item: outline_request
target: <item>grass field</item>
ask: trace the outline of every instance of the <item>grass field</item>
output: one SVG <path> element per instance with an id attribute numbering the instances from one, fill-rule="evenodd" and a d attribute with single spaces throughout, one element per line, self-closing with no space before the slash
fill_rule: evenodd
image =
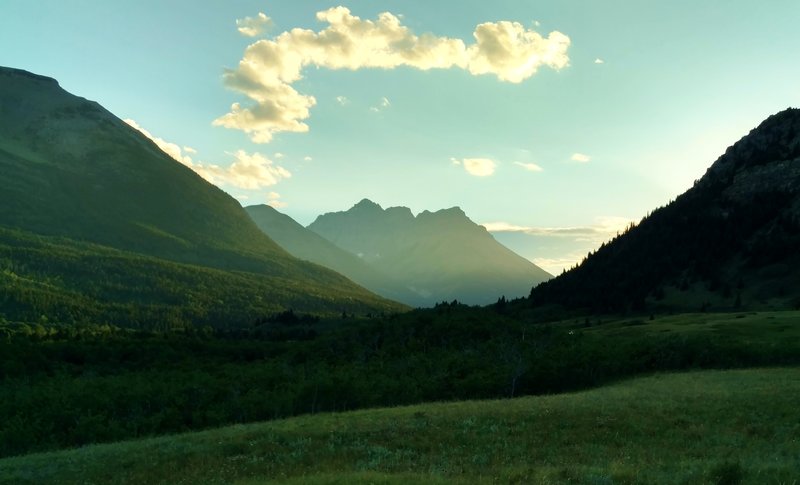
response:
<path id="1" fill-rule="evenodd" d="M 727 484 L 800 484 L 800 368 L 776 368 L 655 375 L 584 392 L 506 400 L 444 403 L 311 416 L 138 441 L 132 441 L 0 460 L 0 483 L 62 483 L 66 484 L 115 483 L 225 483 L 242 484 L 283 483 L 341 484 L 450 483 Z"/>

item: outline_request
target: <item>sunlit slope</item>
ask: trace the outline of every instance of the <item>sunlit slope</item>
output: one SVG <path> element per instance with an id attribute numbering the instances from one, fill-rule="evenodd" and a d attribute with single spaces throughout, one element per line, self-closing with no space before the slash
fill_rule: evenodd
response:
<path id="1" fill-rule="evenodd" d="M 661 375 L 633 380 L 586 392 L 509 400 L 448 403 L 322 415 L 152 439 L 0 460 L 0 483 L 241 483 L 630 483 L 682 484 L 687 483 L 792 483 L 800 469 L 800 429 L 796 417 L 796 397 L 800 391 L 800 372 L 796 367 Z"/>

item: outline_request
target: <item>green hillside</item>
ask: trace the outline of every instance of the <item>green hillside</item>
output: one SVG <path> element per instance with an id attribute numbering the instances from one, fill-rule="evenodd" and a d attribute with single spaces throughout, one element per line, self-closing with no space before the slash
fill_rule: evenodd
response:
<path id="1" fill-rule="evenodd" d="M 250 327 L 258 319 L 292 308 L 319 315 L 339 314 L 343 311 L 360 314 L 398 311 L 399 306 L 349 285 L 338 285 L 341 278 L 333 273 L 328 281 L 305 280 L 240 271 L 231 271 L 170 261 L 64 238 L 41 236 L 0 227 L 0 321 L 58 324 L 106 324 L 150 330 L 172 330 L 209 325 L 218 328 Z M 312 274 L 321 270 L 309 263 L 297 262 L 295 266 Z"/>
<path id="2" fill-rule="evenodd" d="M 471 401 L 321 415 L 179 435 L 0 460 L 0 483 L 31 484 L 153 483 L 242 484 L 291 483 L 330 484 L 471 483 L 704 484 L 790 484 L 797 480 L 800 467 L 800 431 L 796 411 L 796 398 L 800 391 L 800 371 L 796 367 L 656 375 L 585 392 L 497 401 Z"/>
<path id="3" fill-rule="evenodd" d="M 397 280 L 373 268 L 355 255 L 342 249 L 316 233 L 304 227 L 288 216 L 267 205 L 255 205 L 244 208 L 260 229 L 284 249 L 297 258 L 313 262 L 334 270 L 370 290 L 387 298 L 413 304 L 415 295 Z"/>
<path id="4" fill-rule="evenodd" d="M 402 307 L 383 300 L 328 269 L 294 259 L 260 231 L 234 199 L 158 149 L 155 144 L 96 103 L 68 94 L 52 79 L 9 68 L 0 69 L 0 227 L 15 231 L 10 238 L 27 238 L 30 234 L 66 238 L 81 246 L 81 251 L 94 251 L 100 245 L 147 257 L 222 270 L 251 273 L 248 282 L 262 276 L 257 293 L 249 289 L 242 293 L 268 301 L 260 307 L 284 309 L 309 300 L 308 311 L 340 312 L 346 306 L 369 307 L 374 311 Z M 116 286 L 123 294 L 128 283 L 119 268 L 102 266 L 108 258 L 95 257 L 95 271 L 72 268 L 66 273 L 50 273 L 45 265 L 6 249 L 7 266 L 36 266 L 36 275 L 27 275 L 39 286 L 65 275 L 64 284 L 49 287 L 53 294 L 63 291 L 57 298 L 66 301 L 81 301 L 80 295 L 111 306 L 124 298 L 105 300 L 103 294 L 84 294 L 80 288 Z M 242 278 L 231 275 L 214 281 L 220 284 L 240 283 L 232 287 L 220 287 L 207 281 L 203 286 L 213 287 L 208 296 L 215 301 L 241 287 Z M 190 283 L 183 277 L 169 274 L 170 264 L 160 264 L 165 286 Z M 156 299 L 133 299 L 138 304 L 161 305 L 167 298 L 156 295 Z M 178 314 L 206 310 L 182 307 L 183 303 L 168 304 Z M 178 286 L 172 293 L 192 293 L 192 287 Z M 104 279 L 104 273 L 116 273 L 113 283 Z M 47 304 L 38 310 L 42 315 L 52 310 Z M 43 258 L 51 259 L 60 252 L 44 253 Z M 14 313 L 14 309 L 2 306 L 0 312 Z M 131 281 L 131 285 L 140 285 L 143 281 Z M 247 318 L 254 319 L 260 315 L 253 313 Z M 143 273 L 139 267 L 131 273 Z"/>

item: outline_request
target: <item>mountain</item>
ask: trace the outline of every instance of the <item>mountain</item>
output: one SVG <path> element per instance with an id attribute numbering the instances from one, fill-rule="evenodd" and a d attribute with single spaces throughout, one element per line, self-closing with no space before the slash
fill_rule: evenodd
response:
<path id="1" fill-rule="evenodd" d="M 392 207 L 385 209 L 371 201 L 364 199 L 347 211 L 320 215 L 308 228 L 340 247 L 354 254 L 381 273 L 391 275 L 416 294 L 412 305 L 430 305 L 442 301 L 458 300 L 470 304 L 485 304 L 496 301 L 500 296 L 516 297 L 526 294 L 532 285 L 550 278 L 549 274 L 500 244 L 482 227 L 471 221 L 461 209 L 456 207 L 435 212 L 424 211 L 416 216 L 406 207 Z"/>
<path id="2" fill-rule="evenodd" d="M 727 150 L 692 187 L 669 204 L 656 210 L 633 227 L 589 256 L 576 268 L 533 289 L 530 295 L 531 304 L 537 307 L 557 306 L 603 312 L 652 309 L 687 310 L 800 307 L 800 200 L 800 109 L 788 109 L 770 117 Z"/>
<path id="3" fill-rule="evenodd" d="M 332 271 L 292 257 L 262 233 L 234 199 L 161 151 L 153 142 L 96 103 L 65 92 L 55 80 L 16 69 L 0 67 L 0 227 L 8 229 L 7 254 L 19 250 L 32 235 L 75 241 L 79 254 L 92 254 L 96 245 L 120 250 L 130 264 L 138 255 L 186 265 L 258 275 L 271 281 L 257 285 L 264 291 L 259 297 L 268 302 L 265 308 L 312 308 L 319 311 L 339 312 L 347 308 L 372 311 L 402 308 L 374 295 Z M 100 271 L 90 275 L 80 269 L 80 260 L 72 258 L 74 274 L 81 274 L 95 286 L 109 289 L 97 297 L 110 297 L 109 276 Z M 10 318 L 15 303 L 6 301 L 0 311 Z M 115 273 L 113 286 L 126 286 L 125 278 Z M 29 278 L 48 278 L 48 271 L 40 271 Z M 231 288 L 212 288 L 207 291 L 229 293 Z M 25 267 L 11 255 L 9 264 Z M 61 244 L 62 240 L 45 239 L 46 244 Z"/>
<path id="4" fill-rule="evenodd" d="M 414 305 L 418 299 L 414 293 L 407 289 L 399 282 L 375 269 L 355 255 L 341 248 L 314 232 L 304 227 L 289 216 L 282 213 L 268 205 L 255 205 L 244 208 L 260 229 L 279 245 L 295 257 L 322 265 L 346 276 L 355 282 L 384 297 Z"/>

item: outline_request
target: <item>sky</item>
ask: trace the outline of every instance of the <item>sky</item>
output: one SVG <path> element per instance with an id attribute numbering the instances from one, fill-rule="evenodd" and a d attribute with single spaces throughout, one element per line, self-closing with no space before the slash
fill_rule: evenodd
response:
<path id="1" fill-rule="evenodd" d="M 317 1 L 63 0 L 0 0 L 0 64 L 54 77 L 69 92 L 96 101 L 158 142 L 166 151 L 246 205 L 269 203 L 306 226 L 324 212 L 344 210 L 366 197 L 384 206 L 407 206 L 415 212 L 460 206 L 476 223 L 484 224 L 500 241 L 555 275 L 572 265 L 618 231 L 687 190 L 726 149 L 771 114 L 800 103 L 800 1 L 691 0 L 426 1 L 408 0 Z"/>

